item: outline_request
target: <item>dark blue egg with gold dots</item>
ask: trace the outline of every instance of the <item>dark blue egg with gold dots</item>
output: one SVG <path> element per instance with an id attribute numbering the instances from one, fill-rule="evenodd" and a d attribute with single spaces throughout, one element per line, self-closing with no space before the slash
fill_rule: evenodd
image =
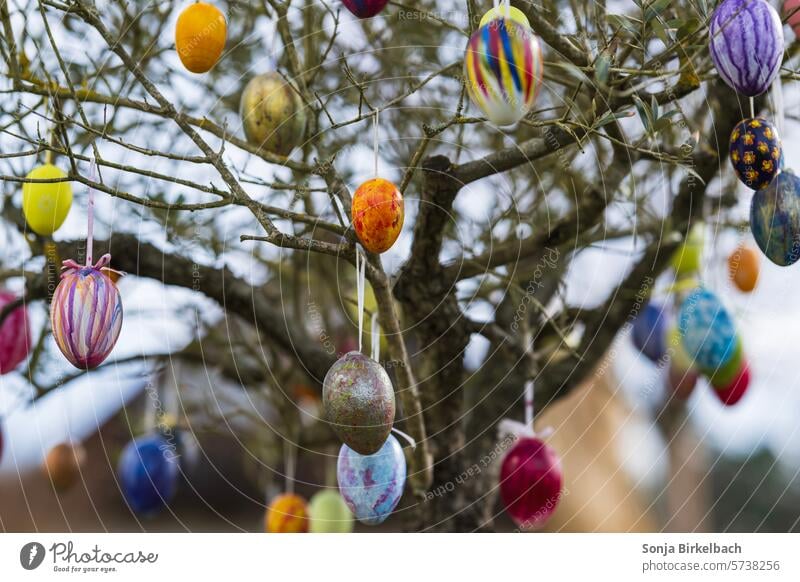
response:
<path id="1" fill-rule="evenodd" d="M 734 170 L 737 176 L 745 185 L 753 190 L 761 190 L 767 188 L 780 170 L 782 163 L 782 147 L 780 138 L 775 126 L 764 118 L 749 118 L 743 120 L 733 128 L 730 140 L 730 159 Z"/>

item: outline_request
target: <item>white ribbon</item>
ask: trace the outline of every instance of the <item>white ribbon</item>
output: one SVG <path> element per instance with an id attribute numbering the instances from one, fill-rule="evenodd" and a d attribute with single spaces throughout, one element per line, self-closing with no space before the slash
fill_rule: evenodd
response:
<path id="1" fill-rule="evenodd" d="M 357 294 L 358 324 L 358 347 L 359 351 L 362 351 L 363 339 L 363 323 L 364 305 L 366 257 L 361 256 L 360 250 L 356 246 Z"/>
<path id="2" fill-rule="evenodd" d="M 378 316 L 377 311 L 372 314 L 371 325 L 371 358 L 378 363 L 380 360 L 380 338 L 379 334 L 380 332 L 378 320 Z"/>
<path id="3" fill-rule="evenodd" d="M 413 449 L 416 449 L 417 444 L 414 438 L 402 431 L 394 427 L 393 426 L 392 431 L 407 441 Z"/>

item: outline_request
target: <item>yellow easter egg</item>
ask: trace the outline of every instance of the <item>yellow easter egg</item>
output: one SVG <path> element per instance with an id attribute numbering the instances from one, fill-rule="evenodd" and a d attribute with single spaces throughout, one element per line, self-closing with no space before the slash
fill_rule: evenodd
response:
<path id="1" fill-rule="evenodd" d="M 519 9 L 512 6 L 508 12 L 505 6 L 500 6 L 490 10 L 484 14 L 479 24 L 479 28 L 493 20 L 498 19 L 503 19 L 507 18 L 522 25 L 527 28 L 531 28 L 528 20 L 524 13 Z"/>
<path id="2" fill-rule="evenodd" d="M 45 182 L 41 183 L 27 182 L 23 183 L 23 212 L 30 228 L 39 235 L 45 236 L 53 234 L 64 222 L 71 208 L 73 196 L 71 184 L 65 180 L 61 182 Z M 42 180 L 64 178 L 68 176 L 61 169 L 51 164 L 44 164 L 31 171 L 26 177 L 27 179 Z"/>

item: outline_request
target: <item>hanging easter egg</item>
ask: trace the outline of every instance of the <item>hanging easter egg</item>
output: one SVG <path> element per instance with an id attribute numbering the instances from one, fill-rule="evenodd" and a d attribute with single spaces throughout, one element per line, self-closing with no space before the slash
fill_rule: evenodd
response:
<path id="1" fill-rule="evenodd" d="M 631 335 L 634 346 L 651 361 L 656 362 L 666 354 L 666 322 L 668 315 L 663 305 L 652 302 L 648 302 L 633 321 Z"/>
<path id="2" fill-rule="evenodd" d="M 469 96 L 491 122 L 499 126 L 513 125 L 530 111 L 541 87 L 543 71 L 543 60 L 539 38 L 529 29 L 518 22 L 507 19 L 495 19 L 477 29 L 470 38 L 467 46 L 464 65 L 464 75 Z"/>
<path id="3" fill-rule="evenodd" d="M 378 452 L 370 455 L 361 455 L 345 445 L 341 447 L 337 463 L 337 477 L 340 492 L 350 510 L 360 522 L 369 525 L 377 525 L 385 521 L 398 504 L 403 492 L 406 476 L 406 462 L 401 446 L 394 436 L 390 435 Z"/>
<path id="4" fill-rule="evenodd" d="M 746 392 L 749 386 L 751 375 L 749 364 L 745 362 L 739 372 L 731 383 L 727 386 L 720 389 L 714 389 L 714 392 L 721 402 L 727 406 L 732 406 L 739 402 Z"/>
<path id="5" fill-rule="evenodd" d="M 800 0 L 785 0 L 783 4 L 783 16 L 794 31 L 796 38 L 800 38 Z"/>
<path id="6" fill-rule="evenodd" d="M 27 309 L 24 305 L 20 305 L 8 314 L 0 327 L 0 375 L 8 373 L 16 369 L 18 365 L 27 359 L 31 344 L 31 333 L 27 313 Z M 17 300 L 17 296 L 6 291 L 0 290 L 0 312 L 7 305 Z"/>
<path id="7" fill-rule="evenodd" d="M 246 86 L 241 97 L 240 110 L 245 136 L 250 143 L 267 152 L 287 157 L 292 150 L 303 142 L 305 133 L 307 116 L 302 100 L 295 89 L 290 85 L 275 71 L 253 77 Z"/>
<path id="8" fill-rule="evenodd" d="M 364 248 L 373 253 L 383 253 L 391 247 L 400 235 L 404 220 L 404 203 L 402 195 L 393 183 L 381 178 L 375 178 L 362 183 L 354 194 L 352 200 L 351 213 L 354 229 Z"/>
<path id="9" fill-rule="evenodd" d="M 530 29 L 530 24 L 528 19 L 524 13 L 518 8 L 511 6 L 509 7 L 500 5 L 491 9 L 484 14 L 479 23 L 479 27 L 482 27 L 495 20 L 508 19 Z"/>
<path id="10" fill-rule="evenodd" d="M 689 356 L 704 373 L 716 371 L 730 361 L 736 354 L 738 339 L 733 319 L 717 297 L 705 288 L 698 288 L 689 293 L 682 303 L 678 314 L 678 324 L 684 349 Z"/>
<path id="11" fill-rule="evenodd" d="M 677 275 L 682 276 L 691 275 L 700 271 L 705 239 L 705 227 L 703 223 L 695 223 L 690 230 L 684 242 L 675 251 L 671 259 L 671 265 Z"/>
<path id="12" fill-rule="evenodd" d="M 395 398 L 392 383 L 384 368 L 369 357 L 354 351 L 346 354 L 330 368 L 323 382 L 323 404 L 325 415 L 338 437 L 353 450 L 365 456 L 377 452 L 385 442 L 392 428 L 395 414 Z"/>
<path id="13" fill-rule="evenodd" d="M 754 97 L 767 91 L 778 74 L 784 51 L 784 40 L 781 20 L 776 10 L 766 0 L 725 0 L 715 10 L 709 23 L 710 49 L 712 59 L 720 76 L 725 83 L 743 95 Z"/>
<path id="14" fill-rule="evenodd" d="M 311 533 L 349 533 L 353 531 L 354 523 L 354 518 L 344 499 L 336 490 L 325 490 L 317 493 L 312 497 L 308 506 L 308 512 L 310 523 L 309 529 Z"/>
<path id="15" fill-rule="evenodd" d="M 728 270 L 730 279 L 739 290 L 747 293 L 752 292 L 755 288 L 757 283 L 760 270 L 760 261 L 758 252 L 750 246 L 739 245 L 733 253 L 728 257 Z"/>
<path id="16" fill-rule="evenodd" d="M 210 70 L 220 58 L 225 46 L 227 31 L 226 21 L 222 12 L 213 5 L 203 2 L 198 2 L 189 6 L 181 12 L 176 24 L 175 39 L 176 49 L 181 61 L 186 68 L 193 73 L 204 73 Z"/>
<path id="17" fill-rule="evenodd" d="M 34 232 L 43 236 L 52 235 L 64 222 L 71 208 L 73 195 L 70 183 L 65 181 L 57 182 L 24 182 L 23 187 L 23 210 L 27 223 Z M 51 164 L 45 164 L 34 169 L 27 175 L 25 179 L 38 180 L 53 180 L 66 178 L 67 174 L 57 167 Z"/>
<path id="18" fill-rule="evenodd" d="M 800 257 L 800 179 L 790 170 L 782 171 L 769 188 L 755 193 L 752 199 L 750 213 L 750 225 L 753 236 L 758 246 L 768 259 L 779 266 L 788 266 L 794 264 Z"/>
<path id="19" fill-rule="evenodd" d="M 706 372 L 710 384 L 716 388 L 723 388 L 730 385 L 740 372 L 745 358 L 741 339 L 737 337 L 736 344 L 732 357 L 725 363 L 715 370 L 709 370 Z"/>
<path id="20" fill-rule="evenodd" d="M 138 514 L 147 516 L 156 514 L 171 502 L 176 493 L 180 469 L 178 459 L 174 452 L 173 447 L 165 438 L 158 434 L 152 434 L 130 441 L 124 448 L 118 462 L 117 471 L 120 487 L 125 499 L 131 510 Z"/>
<path id="21" fill-rule="evenodd" d="M 674 398 L 683 401 L 688 399 L 691 395 L 697 383 L 699 377 L 699 373 L 693 369 L 685 370 L 679 370 L 675 365 L 670 365 L 668 373 L 668 382 L 670 391 Z"/>
<path id="22" fill-rule="evenodd" d="M 81 472 L 87 456 L 85 448 L 79 444 L 60 443 L 50 450 L 47 455 L 42 466 L 42 471 L 46 479 L 50 481 L 57 492 L 64 492 L 74 486 L 81 478 Z"/>
<path id="23" fill-rule="evenodd" d="M 76 367 L 82 369 L 93 369 L 100 365 L 112 351 L 120 333 L 123 316 L 122 304 L 118 288 L 104 272 L 111 256 L 106 255 L 94 266 L 81 267 L 72 261 L 64 261 L 65 269 L 61 275 L 61 280 L 54 293 L 50 309 L 50 319 L 54 339 L 64 356 Z"/>
<path id="24" fill-rule="evenodd" d="M 782 155 L 782 147 L 780 138 L 776 128 L 773 124 L 762 118 L 749 118 L 741 121 L 734 127 L 730 139 L 729 154 L 734 171 L 739 180 L 752 190 L 761 190 L 768 187 L 780 170 Z"/>
<path id="25" fill-rule="evenodd" d="M 265 531 L 269 533 L 307 533 L 309 524 L 306 501 L 298 495 L 286 493 L 275 497 L 267 509 L 265 517 Z"/>
<path id="26" fill-rule="evenodd" d="M 518 526 L 523 529 L 532 529 L 543 525 L 555 510 L 560 500 L 563 483 L 563 476 L 561 462 L 554 450 L 538 438 L 522 437 L 506 455 L 503 460 L 500 473 L 500 495 L 506 510 Z"/>
<path id="27" fill-rule="evenodd" d="M 376 15 L 382 11 L 388 3 L 388 0 L 342 0 L 342 2 L 349 11 L 357 17 L 363 19 L 370 18 Z"/>

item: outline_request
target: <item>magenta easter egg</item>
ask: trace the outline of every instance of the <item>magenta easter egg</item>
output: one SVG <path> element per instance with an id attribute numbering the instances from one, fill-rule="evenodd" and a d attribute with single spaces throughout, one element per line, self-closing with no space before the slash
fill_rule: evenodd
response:
<path id="1" fill-rule="evenodd" d="M 503 460 L 500 475 L 500 494 L 506 510 L 515 522 L 523 529 L 535 528 L 543 525 L 555 510 L 560 500 L 563 483 L 563 475 L 560 459 L 553 449 L 537 438 L 521 438 L 508 453 Z"/>
<path id="2" fill-rule="evenodd" d="M 122 303 L 116 284 L 97 267 L 82 267 L 80 268 L 69 268 L 62 274 L 62 278 L 53 296 L 50 312 L 51 325 L 54 339 L 64 356 L 76 367 L 82 369 L 92 369 L 100 365 L 112 351 L 120 333 L 123 316 Z"/>
<path id="3" fill-rule="evenodd" d="M 363 19 L 373 17 L 383 10 L 388 3 L 388 0 L 342 0 L 342 2 L 349 11 L 356 16 Z"/>
<path id="4" fill-rule="evenodd" d="M 5 374 L 12 371 L 28 357 L 31 343 L 31 334 L 25 306 L 19 306 L 8 314 L 0 327 L 0 374 Z M 0 291 L 0 312 L 8 304 L 14 302 L 17 298 L 14 294 L 4 291 Z"/>

